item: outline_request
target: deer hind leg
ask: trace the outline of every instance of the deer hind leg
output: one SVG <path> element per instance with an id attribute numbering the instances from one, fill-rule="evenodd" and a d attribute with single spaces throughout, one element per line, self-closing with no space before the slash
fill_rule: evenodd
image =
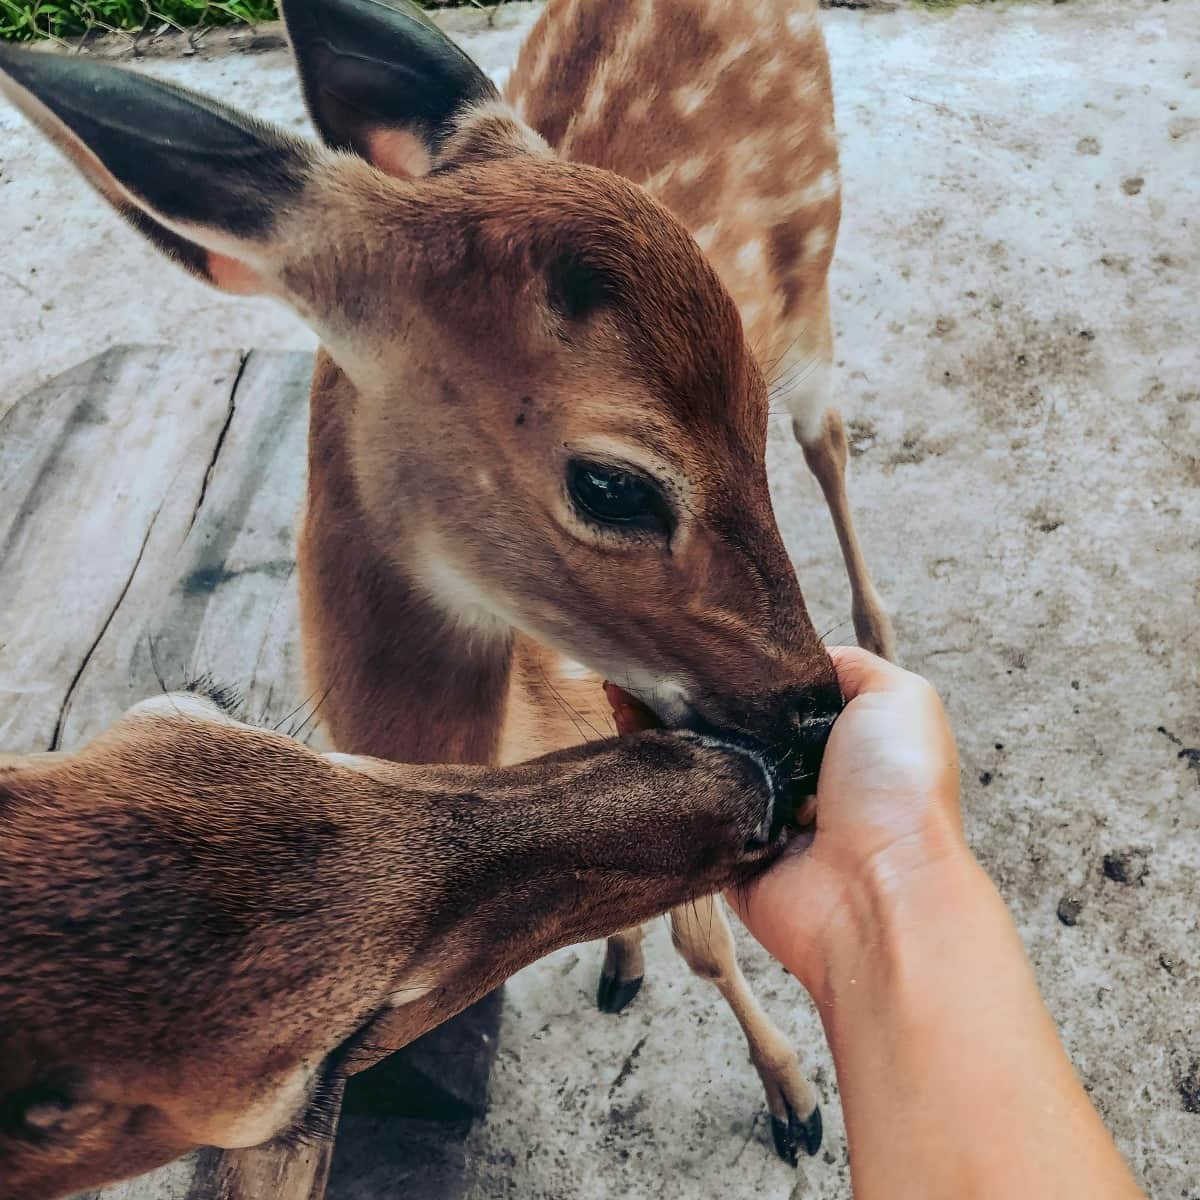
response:
<path id="1" fill-rule="evenodd" d="M 639 925 L 608 938 L 605 960 L 598 987 L 597 1002 L 600 1011 L 608 1013 L 619 1013 L 633 1000 L 641 988 L 644 972 L 644 957 L 642 947 L 644 931 Z"/>
<path id="2" fill-rule="evenodd" d="M 675 946 L 694 973 L 714 984 L 731 1008 L 746 1037 L 750 1058 L 763 1083 L 771 1116 L 774 1144 L 781 1158 L 795 1166 L 798 1149 L 815 1156 L 822 1142 L 822 1120 L 816 1094 L 802 1073 L 794 1048 L 768 1017 L 749 986 L 737 962 L 732 932 L 721 900 L 714 896 L 671 911 L 672 937 Z"/>
<path id="3" fill-rule="evenodd" d="M 830 394 L 832 340 L 827 293 L 822 292 L 805 322 L 799 352 L 804 361 L 791 367 L 789 375 L 782 375 L 784 396 L 793 417 L 793 431 L 803 450 L 806 462 L 821 488 L 830 511 L 850 582 L 854 628 L 859 645 L 890 660 L 895 658 L 895 640 L 892 625 L 867 568 L 852 518 L 846 490 L 847 440 L 841 414 L 832 406 Z"/>

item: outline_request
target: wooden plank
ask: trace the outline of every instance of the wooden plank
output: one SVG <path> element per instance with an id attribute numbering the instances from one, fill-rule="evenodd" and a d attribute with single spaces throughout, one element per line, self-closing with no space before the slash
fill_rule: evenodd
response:
<path id="1" fill-rule="evenodd" d="M 273 725 L 294 715 L 298 724 L 305 718 L 299 651 L 294 535 L 305 483 L 307 399 L 311 368 L 310 355 L 252 352 L 244 359 L 222 403 L 222 424 L 202 462 L 202 477 L 188 505 L 164 503 L 147 538 L 141 563 L 81 674 L 63 723 L 64 743 L 70 745 L 106 726 L 135 701 L 206 672 L 220 683 L 240 689 L 252 718 Z"/>
<path id="2" fill-rule="evenodd" d="M 307 716 L 300 681 L 294 565 L 294 529 L 303 494 L 310 355 L 295 353 L 178 353 L 168 348 L 117 348 L 51 381 L 11 408 L 0 422 L 0 698 L 0 743 L 7 749 L 71 748 L 108 726 L 128 705 L 204 671 L 243 691 L 252 716 L 272 724 Z M 319 1200 L 328 1175 L 331 1143 L 290 1148 L 269 1146 L 231 1153 L 202 1151 L 149 1175 L 91 1195 L 97 1200 Z"/>
<path id="3" fill-rule="evenodd" d="M 0 698 L 0 744 L 12 751 L 42 750 L 62 745 L 63 719 L 73 700 L 75 682 L 123 600 L 153 531 L 183 526 L 194 508 L 242 356 L 234 351 L 184 355 L 168 349 L 116 348 L 47 383 L 10 409 L 0 423 Z"/>

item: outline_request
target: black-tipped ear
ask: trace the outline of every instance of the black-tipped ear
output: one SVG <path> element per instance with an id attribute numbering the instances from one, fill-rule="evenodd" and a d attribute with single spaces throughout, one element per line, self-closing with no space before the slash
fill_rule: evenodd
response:
<path id="1" fill-rule="evenodd" d="M 238 248 L 267 242 L 280 209 L 296 199 L 303 190 L 311 157 L 302 143 L 198 94 L 82 57 L 24 51 L 0 44 L 0 90 L 71 159 L 82 174 L 136 227 L 164 251 L 206 279 L 235 291 L 254 291 L 254 270 L 243 259 Z"/>
<path id="2" fill-rule="evenodd" d="M 354 152 L 391 174 L 423 174 L 463 108 L 499 97 L 496 89 L 479 67 L 409 0 L 285 0 L 283 11 L 309 112 L 323 139 L 333 147 Z"/>

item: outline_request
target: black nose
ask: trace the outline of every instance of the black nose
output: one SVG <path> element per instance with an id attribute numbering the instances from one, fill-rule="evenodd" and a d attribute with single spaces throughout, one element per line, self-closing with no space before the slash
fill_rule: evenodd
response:
<path id="1" fill-rule="evenodd" d="M 730 746 L 742 748 L 762 763 L 770 776 L 775 799 L 772 839 L 803 801 L 815 793 L 823 755 L 832 727 L 844 705 L 838 685 L 826 683 L 780 691 L 727 707 L 717 722 L 707 721 L 697 715 L 686 726 L 696 732 L 705 733 Z"/>
<path id="2" fill-rule="evenodd" d="M 789 717 L 784 717 L 790 724 L 790 740 L 784 749 L 780 768 L 786 779 L 793 798 L 798 801 L 815 793 L 821 764 L 831 730 L 844 705 L 840 689 L 834 684 L 825 684 L 792 693 L 793 704 Z"/>

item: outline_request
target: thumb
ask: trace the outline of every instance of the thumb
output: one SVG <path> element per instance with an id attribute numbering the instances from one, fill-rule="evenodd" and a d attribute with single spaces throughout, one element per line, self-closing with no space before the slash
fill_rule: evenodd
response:
<path id="1" fill-rule="evenodd" d="M 844 699 L 848 702 L 863 693 L 893 691 L 904 685 L 911 678 L 910 673 L 859 647 L 839 646 L 829 648 L 828 652 L 832 661 Z"/>

